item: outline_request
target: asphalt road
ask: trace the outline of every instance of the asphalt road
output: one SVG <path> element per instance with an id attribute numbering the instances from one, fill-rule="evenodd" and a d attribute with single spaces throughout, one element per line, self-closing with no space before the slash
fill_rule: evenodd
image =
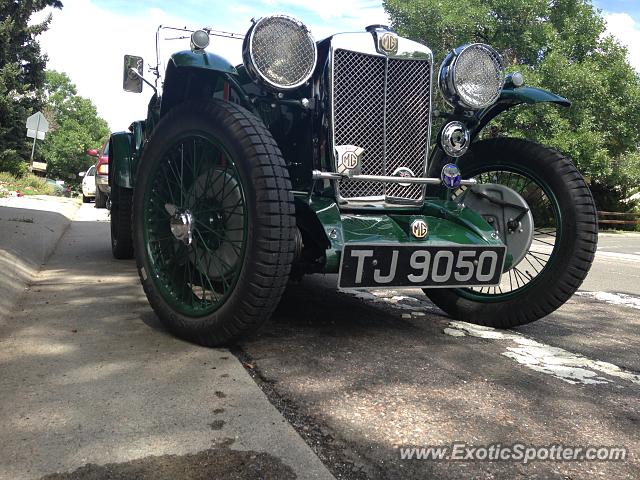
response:
<path id="1" fill-rule="evenodd" d="M 640 297 L 640 234 L 634 233 L 604 233 L 599 236 L 597 259 L 593 266 L 590 274 L 583 284 L 582 289 L 594 292 L 604 292 L 628 294 Z"/>
<path id="2" fill-rule="evenodd" d="M 578 295 L 555 313 L 535 323 L 504 333 L 450 320 L 418 290 L 405 290 L 350 293 L 335 291 L 335 276 L 310 278 L 289 290 L 277 312 L 260 336 L 245 342 L 240 350 L 262 388 L 339 477 L 401 479 L 412 478 L 532 478 L 557 479 L 600 478 L 640 479 L 640 356 L 638 352 L 640 329 L 640 235 L 604 234 L 593 269 Z M 625 462 L 535 462 L 525 465 L 515 462 L 401 460 L 400 448 L 447 445 L 457 442 L 476 447 L 497 444 L 588 446 L 613 445 L 627 447 L 629 456 Z"/>
<path id="3" fill-rule="evenodd" d="M 165 334 L 147 305 L 136 277 L 134 263 L 111 260 L 106 213 L 85 204 L 32 290 L 31 297 L 41 299 L 37 307 L 25 302 L 7 326 L 0 329 L 0 440 L 0 478 L 38 478 L 46 473 L 64 472 L 50 478 L 195 478 L 204 473 L 213 478 L 225 478 L 225 470 L 247 478 L 310 478 L 308 448 L 288 449 L 283 439 L 295 429 L 335 477 L 352 479 L 469 478 L 640 479 L 640 356 L 637 351 L 640 322 L 640 283 L 631 276 L 640 274 L 640 236 L 603 236 L 596 263 L 580 294 L 548 318 L 515 330 L 500 332 L 450 320 L 418 290 L 348 293 L 335 290 L 335 276 L 315 276 L 290 287 L 274 316 L 259 333 L 232 350 L 255 380 L 255 384 L 228 352 L 195 347 Z M 627 460 L 617 462 L 491 461 L 401 460 L 401 448 L 451 444 L 455 441 L 474 448 L 492 444 L 511 445 L 619 446 L 627 449 Z M 256 383 L 288 423 L 263 399 Z M 268 422 L 260 414 L 272 408 Z"/>

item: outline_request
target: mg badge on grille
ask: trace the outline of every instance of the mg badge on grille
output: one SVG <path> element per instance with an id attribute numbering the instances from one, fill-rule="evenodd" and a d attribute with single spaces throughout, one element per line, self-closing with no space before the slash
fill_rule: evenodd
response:
<path id="1" fill-rule="evenodd" d="M 364 148 L 352 145 L 344 145 L 340 146 L 336 146 L 338 172 L 350 175 L 361 174 L 362 155 L 364 152 Z"/>
<path id="2" fill-rule="evenodd" d="M 398 39 L 397 35 L 391 32 L 387 32 L 379 36 L 378 44 L 379 50 L 383 53 L 387 55 L 393 55 L 397 53 L 398 49 Z"/>
<path id="3" fill-rule="evenodd" d="M 428 226 L 425 221 L 420 219 L 415 219 L 411 225 L 411 229 L 412 233 L 415 238 L 421 239 L 426 237 L 428 233 Z"/>

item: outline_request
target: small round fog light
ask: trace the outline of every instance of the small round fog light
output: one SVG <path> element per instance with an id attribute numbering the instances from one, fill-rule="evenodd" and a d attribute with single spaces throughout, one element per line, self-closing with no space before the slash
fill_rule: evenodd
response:
<path id="1" fill-rule="evenodd" d="M 191 50 L 202 50 L 206 48 L 209 44 L 209 34 L 204 30 L 198 30 L 193 32 L 191 36 Z"/>

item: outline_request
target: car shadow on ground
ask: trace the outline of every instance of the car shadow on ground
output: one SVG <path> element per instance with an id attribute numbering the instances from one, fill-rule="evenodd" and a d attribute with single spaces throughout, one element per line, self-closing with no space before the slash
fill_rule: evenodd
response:
<path id="1" fill-rule="evenodd" d="M 473 445 L 524 443 L 538 445 L 561 443 L 567 445 L 637 445 L 634 438 L 640 416 L 635 400 L 640 390 L 632 384 L 573 385 L 522 366 L 503 356 L 506 346 L 486 339 L 452 337 L 443 333 L 451 319 L 435 308 L 425 308 L 426 315 L 414 316 L 386 302 L 370 303 L 330 287 L 332 279 L 321 278 L 290 286 L 271 319 L 257 335 L 243 341 L 237 353 L 271 400 L 330 467 L 334 464 L 333 473 L 344 478 L 544 478 L 588 478 L 594 464 L 545 462 L 526 465 L 510 462 L 457 462 L 400 460 L 399 447 L 435 445 L 463 442 Z M 632 462 L 597 464 L 598 470 L 620 479 L 638 474 L 637 451 Z M 571 324 L 574 314 L 557 312 L 547 321 Z M 560 335 L 571 337 L 571 331 L 560 328 Z"/>

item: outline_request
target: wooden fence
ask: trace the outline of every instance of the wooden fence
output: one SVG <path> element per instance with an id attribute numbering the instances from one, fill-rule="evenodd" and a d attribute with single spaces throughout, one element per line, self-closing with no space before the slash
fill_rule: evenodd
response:
<path id="1" fill-rule="evenodd" d="M 628 213 L 612 212 L 598 211 L 597 213 L 599 225 L 640 225 L 640 213 Z"/>

